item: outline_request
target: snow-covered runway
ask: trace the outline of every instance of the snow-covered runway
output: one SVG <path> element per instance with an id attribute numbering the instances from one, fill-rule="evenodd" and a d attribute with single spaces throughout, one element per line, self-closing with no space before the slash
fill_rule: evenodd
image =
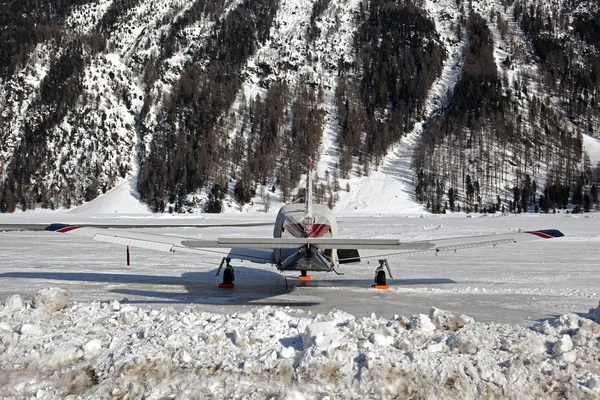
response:
<path id="1" fill-rule="evenodd" d="M 351 217 L 341 218 L 340 235 L 344 237 L 398 237 L 405 240 L 421 240 L 509 231 L 517 229 L 559 228 L 567 235 L 563 238 L 459 251 L 455 253 L 426 254 L 389 259 L 394 277 L 389 291 L 378 291 L 370 288 L 377 263 L 373 260 L 341 266 L 342 276 L 331 274 L 313 274 L 315 280 L 302 288 L 294 275 L 284 276 L 273 267 L 236 262 L 236 287 L 232 290 L 217 289 L 220 277 L 214 276 L 221 257 L 179 253 L 173 255 L 142 249 L 131 249 L 131 266 L 126 266 L 126 252 L 122 246 L 95 242 L 85 238 L 46 232 L 0 232 L 0 297 L 15 293 L 31 296 L 39 289 L 50 286 L 59 286 L 70 291 L 75 301 L 116 300 L 138 305 L 175 306 L 196 305 L 207 311 L 233 312 L 242 307 L 269 305 L 300 307 L 311 312 L 326 312 L 334 308 L 360 316 L 368 316 L 373 312 L 386 317 L 426 313 L 431 305 L 470 315 L 480 321 L 518 323 L 524 325 L 565 313 L 586 313 L 599 299 L 597 250 L 600 239 L 600 218 L 559 215 L 542 215 L 486 217 L 447 216 Z M 271 236 L 271 226 L 247 226 L 249 227 L 163 228 L 149 229 L 154 232 L 206 238 L 221 236 Z"/>
<path id="2" fill-rule="evenodd" d="M 220 278 L 214 275 L 221 257 L 132 249 L 132 265 L 127 267 L 125 248 L 56 232 L 0 232 L 0 298 L 8 299 L 0 308 L 0 396 L 8 398 L 245 398 L 257 399 L 370 398 L 600 398 L 600 325 L 593 320 L 600 320 L 597 252 L 600 239 L 600 217 L 567 215 L 475 216 L 458 215 L 350 216 L 340 217 L 340 237 L 397 237 L 407 240 L 422 240 L 524 229 L 556 228 L 566 233 L 564 238 L 465 250 L 455 253 L 425 254 L 389 260 L 395 277 L 388 292 L 370 289 L 375 263 L 348 264 L 340 268 L 344 275 L 316 274 L 310 285 L 301 288 L 293 275 L 287 279 L 274 268 L 236 262 L 236 287 L 232 290 L 217 289 Z M 272 227 L 266 225 L 240 227 L 148 228 L 155 232 L 206 238 L 218 236 L 270 236 Z M 54 286 L 71 292 L 70 305 L 64 310 L 50 311 L 29 306 L 36 292 Z M 50 222 L 43 213 L 4 218 L 1 222 Z M 244 219 L 234 215 L 203 217 L 203 224 L 229 224 Z M 84 217 L 52 214 L 50 218 L 85 223 Z M 170 223 L 164 216 L 155 221 L 129 219 L 127 223 Z M 266 222 L 271 216 L 253 217 L 251 222 Z M 88 222 L 111 222 L 89 217 Z"/>

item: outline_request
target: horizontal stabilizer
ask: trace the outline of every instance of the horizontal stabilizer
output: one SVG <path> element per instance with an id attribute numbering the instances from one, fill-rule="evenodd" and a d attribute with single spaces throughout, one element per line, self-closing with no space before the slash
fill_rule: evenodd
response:
<path id="1" fill-rule="evenodd" d="M 424 242 L 419 242 L 405 243 L 401 242 L 397 239 L 350 239 L 328 238 L 219 238 L 215 240 L 183 240 L 181 245 L 197 248 L 241 247 L 250 248 L 279 249 L 284 249 L 299 248 L 306 245 L 326 249 L 367 249 L 390 250 L 426 250 L 435 248 L 434 243 Z"/>

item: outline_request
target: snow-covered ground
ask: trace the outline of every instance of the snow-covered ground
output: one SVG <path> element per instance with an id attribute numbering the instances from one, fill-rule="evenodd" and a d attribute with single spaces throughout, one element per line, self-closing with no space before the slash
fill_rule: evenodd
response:
<path id="1" fill-rule="evenodd" d="M 566 233 L 564 238 L 444 253 L 389 259 L 395 279 L 390 279 L 391 290 L 381 291 L 370 288 L 376 264 L 342 265 L 343 276 L 316 273 L 309 286 L 300 286 L 295 276 L 285 277 L 274 268 L 236 262 L 236 287 L 232 290 L 218 290 L 219 277 L 214 276 L 220 257 L 179 253 L 170 255 L 141 249 L 131 250 L 132 265 L 127 267 L 124 247 L 89 241 L 83 237 L 36 231 L 0 231 L 0 302 L 0 363 L 0 397 L 17 398 L 110 398 L 392 398 L 600 398 L 600 326 L 592 318 L 600 319 L 597 252 L 600 235 L 600 216 L 570 214 L 505 216 L 404 214 L 383 209 L 357 215 L 356 210 L 340 210 L 340 237 L 397 237 L 411 241 L 524 229 L 557 228 Z M 173 216 L 151 214 L 139 203 L 128 181 L 83 207 L 68 211 L 19 213 L 0 216 L 0 224 L 54 222 L 225 225 L 273 221 L 272 213 Z M 271 235 L 271 225 L 238 227 L 225 226 L 152 228 L 153 232 L 201 237 Z M 398 210 L 416 207 L 408 199 L 397 203 Z M 63 310 L 66 293 L 52 287 L 69 291 L 69 305 Z M 360 201 L 369 201 L 367 192 Z"/>
<path id="2" fill-rule="evenodd" d="M 338 310 L 312 316 L 302 308 L 265 307 L 238 311 L 228 315 L 206 312 L 194 305 L 181 311 L 152 309 L 114 301 L 75 304 L 64 310 L 53 312 L 35 308 L 25 308 L 20 297 L 14 296 L 0 313 L 1 356 L 0 393 L 3 397 L 68 398 L 143 398 L 147 399 L 228 398 L 260 399 L 351 398 L 519 398 L 598 398 L 600 386 L 598 369 L 600 350 L 597 346 L 600 324 L 573 314 L 538 324 L 532 329 L 512 325 L 479 323 L 464 315 L 458 316 L 432 307 L 428 314 L 409 317 L 357 317 Z M 65 297 L 59 290 L 51 289 L 40 294 L 46 297 Z"/>

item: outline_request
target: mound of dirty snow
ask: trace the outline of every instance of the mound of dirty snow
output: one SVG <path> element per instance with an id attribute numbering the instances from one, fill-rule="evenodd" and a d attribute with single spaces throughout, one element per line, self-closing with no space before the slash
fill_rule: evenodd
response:
<path id="1" fill-rule="evenodd" d="M 71 294 L 66 290 L 54 287 L 43 289 L 35 294 L 32 301 L 32 305 L 37 309 L 50 312 L 61 310 L 67 307 Z"/>
<path id="2" fill-rule="evenodd" d="M 325 314 L 312 315 L 299 309 L 264 307 L 228 315 L 205 312 L 193 306 L 179 312 L 169 309 L 148 309 L 113 301 L 109 303 L 75 303 L 59 311 L 49 312 L 23 305 L 23 300 L 13 294 L 0 309 L 0 397 L 74 398 L 79 395 L 88 398 L 257 398 L 439 398 L 443 399 L 510 398 L 562 398 L 567 392 L 574 398 L 600 398 L 600 326 L 592 320 L 572 314 L 539 323 L 532 328 L 502 324 L 479 324 L 470 317 L 432 308 L 429 315 L 398 316 L 388 319 L 375 316 L 359 318 L 345 312 L 333 310 Z"/>

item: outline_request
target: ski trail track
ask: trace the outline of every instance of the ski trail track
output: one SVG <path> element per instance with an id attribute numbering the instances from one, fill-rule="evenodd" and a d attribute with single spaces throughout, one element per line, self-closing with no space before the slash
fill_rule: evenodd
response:
<path id="1" fill-rule="evenodd" d="M 452 92 L 459 76 L 464 58 L 464 48 L 466 44 L 466 38 L 464 34 L 461 41 L 455 41 L 455 36 L 450 27 L 450 20 L 443 21 L 441 16 L 444 11 L 430 0 L 426 2 L 428 11 L 433 12 L 433 16 L 441 41 L 446 44 L 448 56 L 444 63 L 441 75 L 434 83 L 425 102 L 426 118 L 422 123 L 417 122 L 411 132 L 406 135 L 392 150 L 385 159 L 381 169 L 384 174 L 401 183 L 401 195 L 408 201 L 416 202 L 414 190 L 414 173 L 411 166 L 414 151 L 423 133 L 428 121 L 441 109 L 447 106 L 449 100 L 447 94 Z"/>

